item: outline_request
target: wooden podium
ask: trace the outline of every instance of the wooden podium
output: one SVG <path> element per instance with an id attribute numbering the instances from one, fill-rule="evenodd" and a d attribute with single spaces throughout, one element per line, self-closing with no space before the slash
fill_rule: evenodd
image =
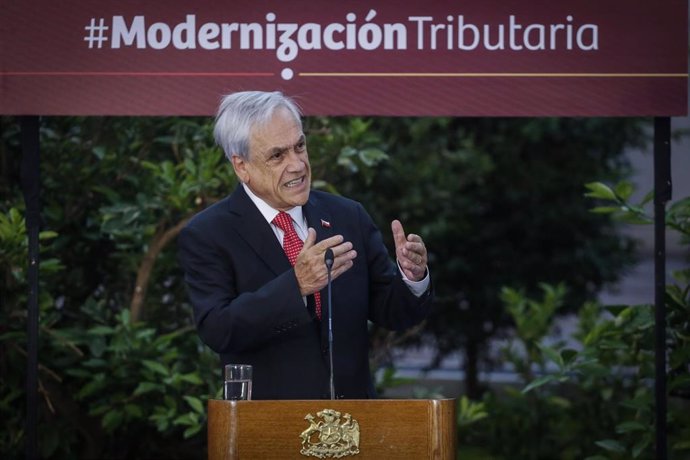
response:
<path id="1" fill-rule="evenodd" d="M 245 460 L 264 459 L 350 458 L 354 460 L 377 459 L 439 459 L 448 460 L 456 458 L 456 420 L 454 399 L 434 400 L 300 400 L 240 401 L 208 400 L 208 460 L 241 459 Z"/>

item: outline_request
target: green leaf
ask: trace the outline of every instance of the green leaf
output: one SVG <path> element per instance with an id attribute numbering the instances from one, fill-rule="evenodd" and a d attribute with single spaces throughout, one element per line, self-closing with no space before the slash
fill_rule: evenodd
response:
<path id="1" fill-rule="evenodd" d="M 523 394 L 528 392 L 534 389 L 547 384 L 556 380 L 557 380 L 557 377 L 550 375 L 545 375 L 534 380 L 525 387 L 522 391 Z"/>
<path id="2" fill-rule="evenodd" d="M 590 212 L 598 214 L 611 214 L 620 211 L 620 207 L 608 206 L 602 206 L 598 207 L 595 207 L 591 209 L 590 208 Z"/>
<path id="3" fill-rule="evenodd" d="M 619 453 L 623 453 L 626 451 L 624 445 L 617 441 L 610 439 L 605 440 L 597 441 L 596 440 L 595 444 L 609 451 Z"/>
<path id="4" fill-rule="evenodd" d="M 105 326 L 97 326 L 92 328 L 88 329 L 88 334 L 93 335 L 109 335 L 114 333 L 115 329 L 111 327 Z"/>
<path id="5" fill-rule="evenodd" d="M 92 373 L 84 369 L 78 369 L 72 368 L 64 371 L 66 375 L 68 375 L 84 379 L 92 377 Z"/>
<path id="6" fill-rule="evenodd" d="M 539 344 L 539 348 L 540 348 L 544 356 L 549 360 L 553 362 L 562 370 L 564 366 L 563 356 L 555 349 L 541 344 Z"/>
<path id="7" fill-rule="evenodd" d="M 673 444 L 672 448 L 677 451 L 682 450 L 690 450 L 690 440 L 683 440 Z"/>
<path id="8" fill-rule="evenodd" d="M 88 410 L 89 415 L 94 416 L 102 415 L 110 410 L 110 406 L 105 404 L 99 404 L 94 406 L 93 406 Z"/>
<path id="9" fill-rule="evenodd" d="M 386 160 L 388 157 L 381 149 L 375 148 L 366 148 L 360 151 L 360 157 L 364 164 L 368 166 L 373 166 L 382 161 Z"/>
<path id="10" fill-rule="evenodd" d="M 180 377 L 181 380 L 194 384 L 199 385 L 203 383 L 202 379 L 201 379 L 197 373 L 190 373 L 186 374 L 182 374 Z"/>
<path id="11" fill-rule="evenodd" d="M 163 365 L 157 362 L 149 360 L 143 360 L 142 363 L 144 366 L 152 371 L 162 375 L 164 376 L 168 376 L 169 374 L 169 370 Z"/>
<path id="12" fill-rule="evenodd" d="M 686 285 L 690 285 L 690 269 L 686 268 L 687 269 L 676 270 L 672 272 L 672 275 L 675 280 L 679 283 Z"/>
<path id="13" fill-rule="evenodd" d="M 130 322 L 130 311 L 127 309 L 123 309 L 120 314 L 120 320 L 122 325 L 128 326 Z"/>
<path id="14" fill-rule="evenodd" d="M 616 432 L 620 434 L 635 431 L 645 431 L 651 429 L 646 425 L 645 425 L 640 422 L 636 421 L 626 421 L 616 426 Z"/>
<path id="15" fill-rule="evenodd" d="M 601 349 L 622 350 L 626 350 L 630 347 L 625 342 L 618 340 L 602 340 L 599 345 Z"/>
<path id="16" fill-rule="evenodd" d="M 94 336 L 90 341 L 88 345 L 91 353 L 95 358 L 101 358 L 107 349 L 107 345 L 106 341 L 103 336 Z"/>
<path id="17" fill-rule="evenodd" d="M 106 413 L 102 420 L 101 426 L 108 432 L 112 432 L 122 424 L 123 419 L 123 415 L 122 411 L 114 409 Z"/>
<path id="18" fill-rule="evenodd" d="M 573 408 L 573 404 L 570 400 L 563 397 L 555 396 L 551 396 L 553 397 L 548 398 L 549 403 L 553 404 L 553 405 L 566 410 Z"/>
<path id="19" fill-rule="evenodd" d="M 190 426 L 198 424 L 198 419 L 196 415 L 192 413 L 187 413 L 179 416 L 174 419 L 173 422 L 174 425 L 186 425 Z"/>
<path id="20" fill-rule="evenodd" d="M 632 449 L 633 458 L 638 458 L 643 451 L 651 444 L 651 433 L 646 433 L 643 437 L 636 442 Z"/>
<path id="21" fill-rule="evenodd" d="M 39 234 L 39 240 L 41 240 L 41 241 L 54 238 L 58 236 L 58 232 L 52 231 L 47 230 L 45 231 L 41 231 Z"/>
<path id="22" fill-rule="evenodd" d="M 140 382 L 136 389 L 134 390 L 133 394 L 136 396 L 147 393 L 153 391 L 164 391 L 164 386 L 160 384 L 156 383 L 148 382 Z"/>
<path id="23" fill-rule="evenodd" d="M 145 329 L 138 330 L 135 335 L 137 339 L 148 342 L 156 333 L 155 329 L 151 328 L 143 328 Z"/>
<path id="24" fill-rule="evenodd" d="M 562 358 L 563 363 L 567 366 L 568 365 L 575 361 L 579 354 L 577 350 L 571 349 L 566 348 L 566 349 L 561 350 L 560 354 Z"/>
<path id="25" fill-rule="evenodd" d="M 92 152 L 99 160 L 103 160 L 104 157 L 106 153 L 106 150 L 104 146 L 96 146 L 92 148 Z"/>
<path id="26" fill-rule="evenodd" d="M 611 188 L 604 184 L 600 182 L 592 182 L 584 185 L 590 192 L 584 195 L 588 197 L 601 199 L 613 201 L 618 201 L 615 192 Z"/>
<path id="27" fill-rule="evenodd" d="M 648 393 L 646 393 L 631 399 L 620 402 L 621 406 L 643 412 L 648 412 L 651 410 L 653 403 L 651 395 Z"/>
<path id="28" fill-rule="evenodd" d="M 173 397 L 167 394 L 166 394 L 163 399 L 164 405 L 168 408 L 170 412 L 175 413 L 177 409 L 177 402 L 176 398 Z"/>
<path id="29" fill-rule="evenodd" d="M 202 402 L 199 398 L 191 396 L 183 396 L 183 397 L 192 408 L 193 409 L 197 412 L 201 414 L 205 413 L 204 407 Z"/>
<path id="30" fill-rule="evenodd" d="M 627 201 L 633 193 L 634 189 L 632 184 L 628 181 L 622 181 L 615 185 L 615 192 L 622 200 Z"/>
<path id="31" fill-rule="evenodd" d="M 13 331 L 2 334 L 0 334 L 0 342 L 5 341 L 7 340 L 12 341 L 20 339 L 24 339 L 26 335 L 26 331 Z"/>
<path id="32" fill-rule="evenodd" d="M 624 223 L 638 225 L 645 225 L 651 223 L 652 219 L 646 216 L 642 216 L 635 214 L 630 213 L 626 213 L 617 217 L 617 220 Z"/>
<path id="33" fill-rule="evenodd" d="M 81 388 L 82 389 L 76 393 L 77 399 L 82 399 L 97 393 L 101 390 L 106 387 L 106 383 L 104 374 L 97 374 L 92 381 L 89 382 Z"/>
<path id="34" fill-rule="evenodd" d="M 128 416 L 135 418 L 140 419 L 144 417 L 144 413 L 141 407 L 137 405 L 133 404 L 126 404 L 124 408 L 124 409 Z"/>
<path id="35" fill-rule="evenodd" d="M 489 416 L 486 411 L 484 402 L 478 402 L 472 401 L 466 396 L 462 396 L 458 403 L 457 420 L 459 426 L 465 427 L 485 418 Z"/>
<path id="36" fill-rule="evenodd" d="M 187 439 L 193 436 L 198 433 L 201 429 L 203 424 L 199 423 L 194 426 L 190 426 L 186 428 L 183 434 L 184 439 Z"/>

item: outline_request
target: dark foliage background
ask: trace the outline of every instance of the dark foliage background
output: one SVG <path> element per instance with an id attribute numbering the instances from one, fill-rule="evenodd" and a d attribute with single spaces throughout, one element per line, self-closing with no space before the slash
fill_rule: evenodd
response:
<path id="1" fill-rule="evenodd" d="M 230 192 L 236 184 L 230 166 L 213 144 L 209 119 L 167 118 L 45 118 L 41 120 L 42 246 L 40 301 L 40 453 L 45 458 L 205 458 L 205 399 L 219 397 L 220 372 L 217 357 L 198 341 L 175 257 L 175 236 L 191 215 Z M 422 328 L 397 336 L 372 329 L 372 366 L 387 366 L 392 345 L 431 344 L 438 352 L 430 367 L 452 351 L 463 351 L 467 381 L 457 383 L 470 398 L 461 400 L 459 427 L 491 425 L 483 431 L 467 432 L 480 451 L 501 455 L 499 447 L 480 435 L 484 432 L 498 434 L 532 426 L 477 378 L 478 372 L 499 362 L 520 361 L 520 355 L 491 356 L 486 353 L 488 341 L 499 336 L 514 336 L 525 313 L 511 308 L 504 289 L 513 289 L 526 300 L 542 294 L 544 283 L 567 285 L 552 315 L 581 310 L 606 283 L 616 280 L 632 261 L 633 242 L 620 235 L 608 215 L 590 212 L 583 184 L 596 180 L 614 183 L 629 173 L 623 150 L 644 143 L 645 121 L 632 119 L 309 118 L 305 125 L 316 186 L 363 201 L 392 246 L 389 221 L 399 217 L 408 231 L 422 234 L 430 251 L 430 265 L 438 300 L 434 313 Z M 0 117 L 0 275 L 2 307 L 0 311 L 0 450 L 5 458 L 21 458 L 23 445 L 26 302 L 26 240 L 19 177 L 21 154 L 17 119 Z M 567 440 L 555 441 L 523 458 L 555 458 Z M 563 405 L 549 409 L 559 421 L 572 417 Z M 533 353 L 523 367 L 528 370 L 548 361 Z M 544 332 L 524 335 L 526 346 L 536 347 Z M 615 426 L 612 422 L 587 435 L 592 440 L 604 439 L 602 432 Z M 536 408 L 519 395 L 507 402 Z M 535 375 L 525 370 L 524 380 L 527 385 Z M 384 391 L 389 379 L 378 383 Z M 524 435 L 539 436 L 537 429 Z"/>

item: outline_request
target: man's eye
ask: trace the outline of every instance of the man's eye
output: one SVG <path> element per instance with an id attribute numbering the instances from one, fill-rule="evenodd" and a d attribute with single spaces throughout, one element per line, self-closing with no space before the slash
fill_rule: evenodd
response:
<path id="1" fill-rule="evenodd" d="M 304 141 L 302 141 L 295 145 L 294 150 L 297 152 L 302 152 L 305 150 L 306 146 L 306 142 Z"/>

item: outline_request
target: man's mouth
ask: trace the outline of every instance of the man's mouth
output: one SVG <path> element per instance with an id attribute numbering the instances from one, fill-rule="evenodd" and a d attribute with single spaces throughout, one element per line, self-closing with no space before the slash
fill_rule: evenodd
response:
<path id="1" fill-rule="evenodd" d="M 303 175 L 302 177 L 297 178 L 290 181 L 284 184 L 285 187 L 290 188 L 299 186 L 303 184 L 305 179 Z"/>

